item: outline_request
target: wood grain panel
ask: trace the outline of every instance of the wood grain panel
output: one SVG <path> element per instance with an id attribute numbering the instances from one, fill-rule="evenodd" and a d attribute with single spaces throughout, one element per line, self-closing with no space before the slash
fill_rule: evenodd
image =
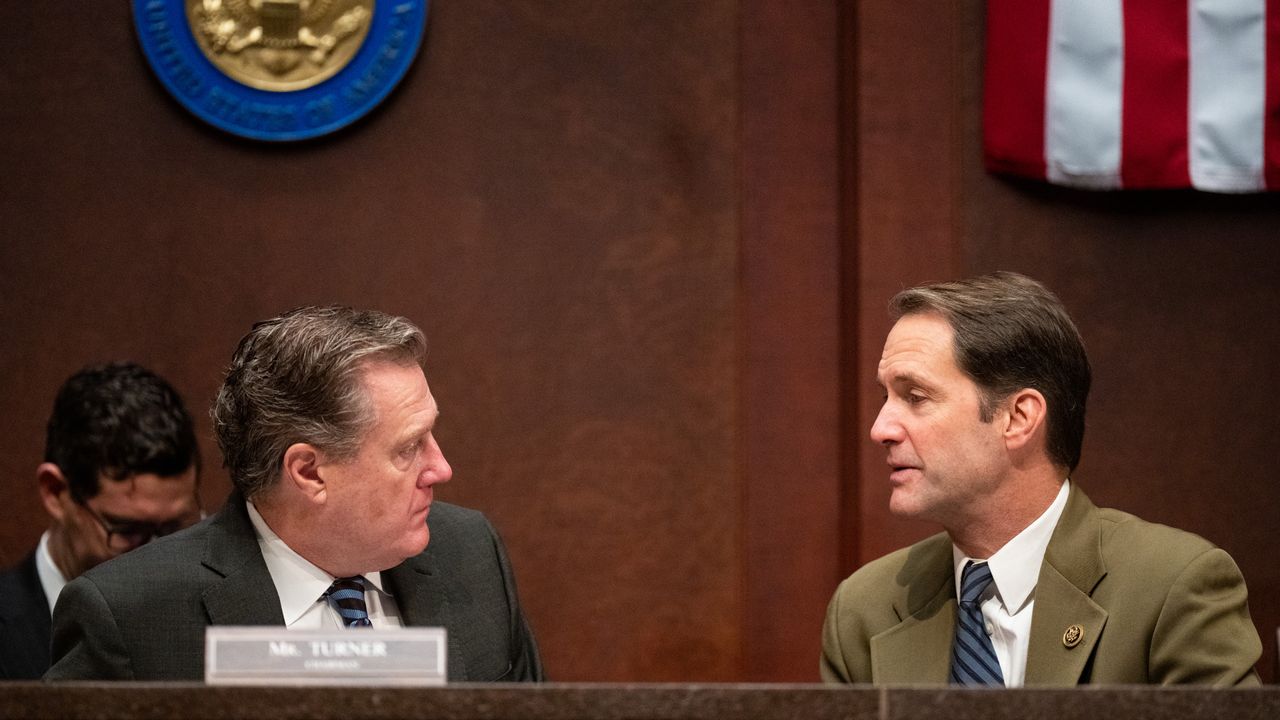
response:
<path id="1" fill-rule="evenodd" d="M 839 235 L 840 138 L 838 97 L 839 19 L 835 3 L 743 2 L 742 25 L 742 142 L 741 321 L 743 350 L 740 448 L 744 497 L 744 679 L 755 681 L 816 681 L 819 633 L 828 597 L 839 579 L 842 488 L 840 470 L 840 384 L 842 248 Z"/>
<path id="2" fill-rule="evenodd" d="M 889 326 L 887 300 L 901 288 L 955 276 L 962 260 L 952 232 L 959 213 L 959 188 L 954 166 L 957 155 L 958 116 L 953 109 L 960 81 L 952 66 L 955 53 L 955 15 L 952 4 L 912 0 L 898 3 L 858 2 L 855 33 L 856 130 L 857 154 L 856 180 L 847 191 L 855 193 L 857 275 L 853 280 L 857 341 L 856 366 L 844 368 L 849 382 L 855 383 L 856 423 L 849 428 L 851 451 L 857 458 L 857 522 L 845 524 L 856 532 L 857 566 L 937 530 L 933 526 L 897 519 L 887 513 L 889 491 L 884 452 L 867 437 L 882 400 L 874 376 Z"/>

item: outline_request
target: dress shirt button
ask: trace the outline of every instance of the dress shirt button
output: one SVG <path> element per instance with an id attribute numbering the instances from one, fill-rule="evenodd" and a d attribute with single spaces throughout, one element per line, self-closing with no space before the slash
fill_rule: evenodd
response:
<path id="1" fill-rule="evenodd" d="M 994 635 L 994 626 L 990 623 L 985 623 L 985 631 L 988 636 Z"/>

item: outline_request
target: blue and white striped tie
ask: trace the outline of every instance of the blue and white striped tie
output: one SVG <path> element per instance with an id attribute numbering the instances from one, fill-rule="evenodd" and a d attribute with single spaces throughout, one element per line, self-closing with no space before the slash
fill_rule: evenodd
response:
<path id="1" fill-rule="evenodd" d="M 992 642 L 985 629 L 985 624 L 979 603 L 980 597 L 993 580 L 991 571 L 986 562 L 976 563 L 969 561 L 962 574 L 960 595 L 950 680 L 951 684 L 985 686 L 1004 686 L 1004 680 Z"/>
<path id="2" fill-rule="evenodd" d="M 366 580 L 361 576 L 345 578 L 337 578 L 326 593 L 326 597 L 329 603 L 342 619 L 344 626 L 349 628 L 362 627 L 371 627 L 364 596 Z"/>

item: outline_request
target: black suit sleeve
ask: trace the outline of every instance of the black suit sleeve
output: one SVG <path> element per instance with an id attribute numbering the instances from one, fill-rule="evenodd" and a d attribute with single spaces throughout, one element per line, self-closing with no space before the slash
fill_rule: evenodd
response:
<path id="1" fill-rule="evenodd" d="M 52 641 L 52 666 L 43 677 L 47 680 L 133 680 L 134 676 L 122 637 L 110 607 L 96 585 L 83 575 L 65 586 L 60 595 L 53 612 Z"/>

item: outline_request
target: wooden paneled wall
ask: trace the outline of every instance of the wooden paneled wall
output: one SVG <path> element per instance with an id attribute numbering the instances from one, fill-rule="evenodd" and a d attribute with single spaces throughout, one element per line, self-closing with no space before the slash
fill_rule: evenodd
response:
<path id="1" fill-rule="evenodd" d="M 1277 424 L 1267 411 L 1277 392 L 1277 203 L 1270 197 L 1224 198 L 1186 194 L 1088 195 L 1008 182 L 982 173 L 978 143 L 983 3 L 979 0 L 878 2 L 731 0 L 633 2 L 465 0 L 432 3 L 425 46 L 413 69 L 381 109 L 339 135 L 287 148 L 240 141 L 201 125 L 164 94 L 138 51 L 126 3 L 55 2 L 0 4 L 0 168 L 0 504 L 0 564 L 21 560 L 44 526 L 33 483 L 51 397 L 64 377 L 91 360 L 134 358 L 170 378 L 190 401 L 208 462 L 201 495 L 215 508 L 229 489 L 205 414 L 235 343 L 254 321 L 303 303 L 342 302 L 405 314 L 423 326 L 433 344 L 427 373 L 443 411 L 440 440 L 456 471 L 441 498 L 485 510 L 504 534 L 549 669 L 556 680 L 816 681 L 818 632 L 828 594 L 853 567 L 934 530 L 888 517 L 882 455 L 865 437 L 878 401 L 871 379 L 886 329 L 885 300 L 908 284 L 1007 267 L 1041 277 L 1063 296 L 1090 344 L 1097 380 L 1080 480 L 1097 500 L 1202 533 L 1237 556 L 1250 582 L 1255 618 L 1264 630 L 1280 622 L 1280 570 L 1268 556 L 1280 499 L 1266 465 Z"/>

